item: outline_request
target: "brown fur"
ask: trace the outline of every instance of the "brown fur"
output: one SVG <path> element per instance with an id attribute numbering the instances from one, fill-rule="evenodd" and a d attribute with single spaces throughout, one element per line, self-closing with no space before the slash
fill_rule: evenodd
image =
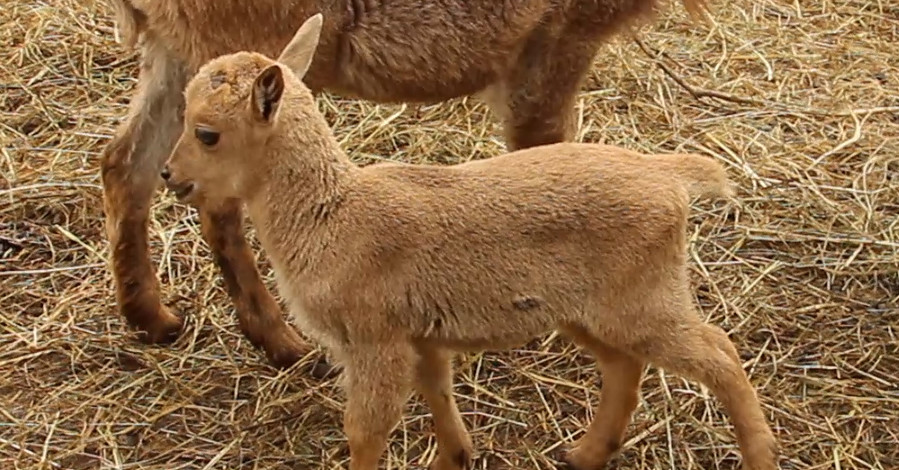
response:
<path id="1" fill-rule="evenodd" d="M 605 378 L 596 418 L 565 458 L 571 467 L 582 470 L 601 468 L 617 450 L 636 404 L 643 365 L 650 362 L 703 383 L 723 402 L 733 421 L 747 470 L 775 469 L 775 441 L 734 347 L 722 329 L 702 322 L 692 302 L 685 249 L 687 219 L 691 197 L 724 197 L 732 192 L 723 168 L 713 160 L 695 155 L 649 156 L 605 145 L 560 143 L 512 152 L 498 157 L 450 166 L 385 163 L 359 168 L 343 153 L 301 77 L 306 73 L 317 38 L 317 15 L 296 36 L 296 47 L 275 62 L 260 54 L 244 52 L 212 60 L 187 85 L 185 128 L 162 175 L 181 201 L 213 208 L 229 201 L 243 201 L 275 269 L 278 288 L 303 331 L 322 343 L 345 368 L 347 399 L 344 424 L 350 446 L 351 470 L 374 470 L 411 389 L 421 392 L 432 411 L 439 448 L 435 469 L 467 469 L 473 446 L 451 395 L 451 355 L 455 352 L 512 348 L 557 329 L 594 353 Z M 203 142 L 202 132 L 216 132 L 217 142 Z"/>
<path id="2" fill-rule="evenodd" d="M 150 200 L 158 184 L 157 176 L 180 131 L 183 87 L 200 65 L 216 56 L 241 50 L 258 51 L 271 56 L 281 50 L 304 20 L 321 11 L 325 17 L 319 48 L 304 82 L 315 92 L 326 89 L 346 95 L 384 102 L 430 102 L 477 93 L 484 97 L 505 124 L 506 139 L 511 150 L 571 139 L 574 131 L 573 106 L 576 93 L 603 38 L 651 14 L 657 0 L 399 0 L 388 2 L 380 0 L 113 0 L 119 32 L 126 45 L 140 45 L 141 67 L 138 87 L 129 115 L 105 150 L 102 167 L 106 211 L 118 308 L 149 342 L 175 339 L 182 323 L 160 303 L 158 282 L 151 267 L 147 245 L 147 222 Z M 204 232 L 223 275 L 243 330 L 252 342 L 263 347 L 276 365 L 289 365 L 310 350 L 283 321 L 279 308 L 263 284 L 240 227 L 241 214 L 234 204 L 214 209 L 201 208 Z M 683 0 L 690 12 L 700 12 L 703 0 Z"/>

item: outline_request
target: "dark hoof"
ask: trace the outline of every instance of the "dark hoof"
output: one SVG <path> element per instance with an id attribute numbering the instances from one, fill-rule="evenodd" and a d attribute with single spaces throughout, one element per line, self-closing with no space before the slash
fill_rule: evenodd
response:
<path id="1" fill-rule="evenodd" d="M 293 366 L 299 362 L 312 351 L 302 343 L 293 342 L 292 346 L 281 349 L 274 353 L 269 353 L 266 349 L 268 361 L 275 367 L 279 369 L 287 369 Z M 318 356 L 307 369 L 310 376 L 318 380 L 328 379 L 335 376 L 339 373 L 338 369 L 330 364 L 324 356 Z"/>
<path id="2" fill-rule="evenodd" d="M 133 325 L 138 329 L 137 336 L 140 341 L 146 344 L 170 344 L 176 341 L 180 335 L 183 328 L 183 321 L 178 317 L 169 312 L 167 309 L 162 308 L 157 314 L 153 316 L 154 320 L 148 325 Z"/>
<path id="3" fill-rule="evenodd" d="M 275 332 L 271 333 L 267 336 L 258 335 L 245 332 L 246 336 L 250 339 L 251 343 L 264 351 L 269 362 L 275 367 L 279 369 L 285 369 L 289 368 L 301 360 L 313 350 L 298 334 L 295 330 L 283 323 Z"/>
<path id="4" fill-rule="evenodd" d="M 555 459 L 557 461 L 556 468 L 559 470 L 581 470 L 573 465 L 568 459 L 567 453 L 564 452 Z"/>
<path id="5" fill-rule="evenodd" d="M 262 349 L 266 352 L 266 356 L 271 365 L 278 369 L 285 369 L 289 368 L 298 362 L 305 356 L 305 352 L 294 349 L 281 350 L 276 352 L 270 352 L 263 347 Z"/>
<path id="6" fill-rule="evenodd" d="M 603 467 L 582 467 L 577 465 L 572 461 L 571 454 L 571 449 L 567 450 L 560 450 L 557 455 L 555 459 L 557 461 L 556 468 L 560 470 L 598 470 Z"/>
<path id="7" fill-rule="evenodd" d="M 331 365 L 323 355 L 317 359 L 310 367 L 310 375 L 317 380 L 324 380 L 336 377 L 339 373 L 339 368 Z"/>

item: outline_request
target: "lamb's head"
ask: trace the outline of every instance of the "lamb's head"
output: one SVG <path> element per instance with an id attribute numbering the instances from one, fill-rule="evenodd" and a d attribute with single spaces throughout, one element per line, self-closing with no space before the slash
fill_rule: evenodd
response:
<path id="1" fill-rule="evenodd" d="M 204 206 L 216 206 L 229 199 L 241 199 L 251 190 L 267 145 L 284 126 L 293 124 L 280 111 L 283 100 L 314 107 L 314 101 L 308 88 L 301 81 L 311 64 L 322 26 L 322 14 L 315 14 L 302 25 L 276 61 L 255 52 L 240 52 L 218 57 L 204 64 L 188 84 L 185 91 L 186 102 L 183 131 L 161 174 L 168 188 L 182 201 Z"/>

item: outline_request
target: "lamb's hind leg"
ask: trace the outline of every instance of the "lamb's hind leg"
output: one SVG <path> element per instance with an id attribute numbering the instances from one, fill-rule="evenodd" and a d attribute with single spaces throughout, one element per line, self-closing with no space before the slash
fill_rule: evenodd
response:
<path id="1" fill-rule="evenodd" d="M 654 332 L 645 337 L 638 347 L 632 347 L 628 352 L 671 372 L 702 383 L 723 403 L 734 425 L 739 447 L 743 457 L 743 470 L 773 470 L 777 469 L 776 442 L 763 413 L 757 396 L 743 369 L 737 352 L 733 344 L 721 328 L 703 323 L 691 307 L 686 307 L 670 316 L 662 315 L 657 317 L 672 319 L 671 323 L 661 324 L 654 323 Z"/>
<path id="2" fill-rule="evenodd" d="M 724 331 L 719 327 L 702 323 L 697 320 L 696 324 L 683 329 L 672 341 L 661 341 L 653 344 L 646 359 L 671 372 L 696 380 L 706 385 L 725 407 L 734 425 L 739 447 L 743 456 L 743 469 L 748 470 L 773 470 L 777 469 L 776 442 L 760 406 L 757 396 L 743 369 L 736 349 Z"/>
<path id="3" fill-rule="evenodd" d="M 417 349 L 420 357 L 416 369 L 416 388 L 423 396 L 432 414 L 438 446 L 438 455 L 431 467 L 432 470 L 461 470 L 471 468 L 473 446 L 452 394 L 452 372 L 451 355 L 436 348 L 423 346 Z"/>
<path id="4" fill-rule="evenodd" d="M 141 339 L 149 343 L 169 342 L 176 338 L 181 328 L 181 320 L 160 303 L 159 285 L 149 257 L 148 236 L 148 218 L 152 197 L 160 182 L 159 173 L 181 131 L 181 119 L 184 103 L 182 92 L 188 77 L 185 67 L 150 34 L 145 39 L 142 52 L 138 86 L 126 120 L 121 123 L 103 152 L 101 164 L 107 234 L 111 248 L 111 261 L 118 309 L 130 325 L 139 330 Z"/>
<path id="5" fill-rule="evenodd" d="M 263 283 L 253 254 L 244 236 L 241 207 L 238 201 L 230 201 L 221 207 L 200 209 L 202 230 L 224 279 L 227 291 L 235 307 L 240 328 L 252 344 L 263 349 L 271 362 L 278 367 L 288 367 L 310 352 L 312 348 L 303 341 L 293 328 L 288 325 L 282 316 L 280 307 Z M 313 376 L 320 377 L 326 375 L 329 366 L 320 360 L 314 365 Z"/>
<path id="6" fill-rule="evenodd" d="M 563 459 L 570 469 L 577 470 L 596 470 L 602 468 L 608 461 L 616 456 L 622 443 L 624 434 L 639 400 L 639 390 L 644 365 L 642 361 L 602 342 L 583 328 L 570 327 L 562 330 L 577 343 L 593 353 L 602 373 L 603 383 L 600 401 L 595 410 L 594 418 L 584 435 L 574 443 Z"/>

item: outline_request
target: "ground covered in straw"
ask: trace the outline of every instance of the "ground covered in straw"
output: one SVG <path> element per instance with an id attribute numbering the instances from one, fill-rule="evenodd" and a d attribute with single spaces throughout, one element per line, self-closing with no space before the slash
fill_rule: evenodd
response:
<path id="1" fill-rule="evenodd" d="M 740 188 L 738 205 L 696 205 L 690 249 L 697 299 L 706 318 L 724 327 L 738 345 L 783 450 L 782 469 L 899 469 L 899 120 L 899 3 L 895 0 L 738 0 L 713 3 L 713 24 L 691 24 L 678 3 L 634 41 L 625 37 L 603 48 L 578 103 L 581 140 L 619 144 L 641 151 L 691 151 L 712 155 L 724 162 Z M 110 11 L 92 0 L 7 0 L 0 9 L 0 152 L 0 469 L 346 468 L 348 454 L 340 426 L 342 398 L 335 380 L 316 381 L 303 373 L 308 363 L 280 373 L 242 338 L 192 211 L 163 194 L 153 206 L 152 249 L 164 287 L 164 300 L 190 320 L 186 334 L 172 347 L 140 346 L 115 312 L 102 212 L 98 154 L 124 113 L 136 76 L 135 56 L 114 42 Z M 566 342 L 547 337 L 511 352 L 464 356 L 458 363 L 456 394 L 479 453 L 476 468 L 552 468 L 558 451 L 584 430 L 601 387 L 590 358 Z M 501 153 L 499 131 L 482 105 L 470 99 L 426 107 L 383 106 L 323 96 L 321 103 L 346 149 L 362 164 L 380 159 L 453 162 Z M 626 446 L 614 469 L 734 469 L 739 461 L 732 430 L 720 406 L 703 388 L 650 366 Z M 423 468 L 436 451 L 426 408 L 415 398 L 392 438 L 386 465 L 393 469 Z"/>

